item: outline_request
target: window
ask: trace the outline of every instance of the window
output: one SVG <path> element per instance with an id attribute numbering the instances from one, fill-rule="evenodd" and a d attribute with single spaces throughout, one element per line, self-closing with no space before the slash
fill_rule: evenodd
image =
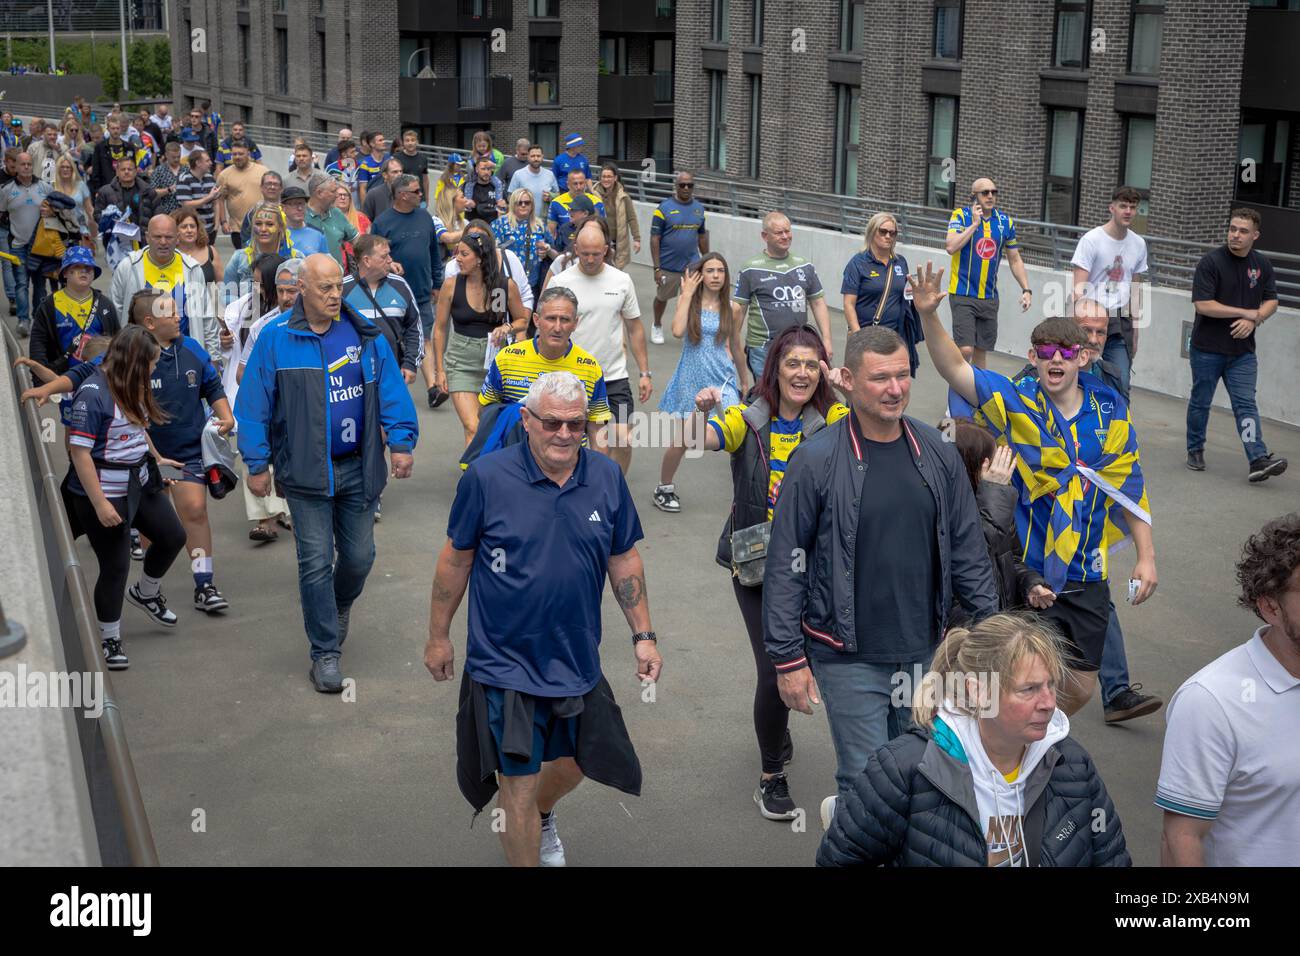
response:
<path id="1" fill-rule="evenodd" d="M 488 37 L 483 35 L 461 36 L 458 46 L 458 70 L 457 74 L 458 96 L 458 106 L 462 109 L 483 109 L 488 106 L 489 94 L 488 65 Z"/>
<path id="2" fill-rule="evenodd" d="M 934 22 L 934 57 L 941 59 L 959 59 L 961 51 L 961 36 L 963 13 L 962 0 L 936 0 Z"/>
<path id="3" fill-rule="evenodd" d="M 291 129 L 291 124 L 292 118 L 290 114 L 282 112 L 272 111 L 270 115 L 274 124 L 278 129 L 287 130 Z"/>
<path id="4" fill-rule="evenodd" d="M 601 121 L 598 126 L 598 158 L 602 160 L 608 159 L 621 160 L 626 159 L 627 125 L 625 121 Z"/>
<path id="5" fill-rule="evenodd" d="M 553 157 L 558 153 L 559 131 L 559 123 L 529 123 L 529 137 L 532 143 L 538 145 L 542 148 L 544 156 Z"/>
<path id="6" fill-rule="evenodd" d="M 957 135 L 958 99 L 952 97 L 936 96 L 931 98 L 931 115 L 929 157 L 925 205 L 949 209 L 955 205 L 955 158 Z"/>
<path id="7" fill-rule="evenodd" d="M 726 90 L 727 80 L 725 72 L 708 71 L 709 102 L 708 109 L 708 153 L 707 164 L 711 169 L 726 170 Z"/>
<path id="8" fill-rule="evenodd" d="M 274 12 L 281 13 L 287 12 L 286 7 L 286 0 L 275 0 L 274 7 Z"/>
<path id="9" fill-rule="evenodd" d="M 672 135 L 673 125 L 672 121 L 656 121 L 651 123 L 650 134 L 650 145 L 651 155 L 658 169 L 668 170 L 672 168 Z"/>
<path id="10" fill-rule="evenodd" d="M 313 126 L 315 132 L 323 134 L 328 134 L 330 130 L 330 122 L 327 120 L 318 118 L 314 120 Z"/>
<path id="11" fill-rule="evenodd" d="M 763 0 L 752 0 L 751 10 L 752 26 L 752 35 L 751 37 L 753 46 L 762 46 L 763 42 L 763 32 L 764 4 Z"/>
<path id="12" fill-rule="evenodd" d="M 183 21 L 184 35 L 185 38 L 181 45 L 184 51 L 185 62 L 183 77 L 187 79 L 193 78 L 193 67 L 192 44 L 189 38 L 193 36 L 192 20 L 187 13 Z"/>
<path id="13" fill-rule="evenodd" d="M 711 30 L 711 40 L 716 43 L 729 43 L 729 0 L 711 0 L 712 9 Z"/>
<path id="14" fill-rule="evenodd" d="M 673 73 L 674 43 L 673 39 L 655 39 L 653 47 L 653 55 L 652 66 L 654 78 L 654 103 L 665 103 L 672 102 L 674 97 L 674 77 Z"/>
<path id="15" fill-rule="evenodd" d="M 275 90 L 278 94 L 287 95 L 289 91 L 288 36 L 287 29 L 276 28 L 275 33 L 276 59 L 276 79 Z"/>
<path id="16" fill-rule="evenodd" d="M 528 16 L 534 18 L 559 18 L 559 4 L 558 0 L 529 0 L 528 11 Z"/>
<path id="17" fill-rule="evenodd" d="M 1133 225 L 1137 232 L 1145 234 L 1147 228 L 1151 179 L 1155 134 L 1155 120 L 1151 117 L 1130 116 L 1126 118 L 1124 126 L 1124 141 L 1122 153 L 1121 183 L 1137 189 L 1142 197 Z"/>
<path id="18" fill-rule="evenodd" d="M 1236 199 L 1268 205 L 1287 206 L 1289 172 L 1294 156 L 1292 145 L 1292 122 L 1290 116 L 1253 111 L 1243 111 L 1239 135 L 1239 158 L 1236 176 Z"/>
<path id="19" fill-rule="evenodd" d="M 857 87 L 834 86 L 836 103 L 834 192 L 843 195 L 857 195 L 858 152 L 860 128 L 860 92 Z"/>
<path id="20" fill-rule="evenodd" d="M 1159 69 L 1164 3 L 1141 2 L 1133 3 L 1129 65 L 1129 73 L 1141 75 L 1158 75 Z"/>
<path id="21" fill-rule="evenodd" d="M 1087 66 L 1089 3 L 1078 0 L 1056 0 L 1056 21 L 1054 33 L 1054 54 L 1053 63 L 1056 67 L 1076 69 L 1083 69 Z"/>
<path id="22" fill-rule="evenodd" d="M 1295 11 L 1300 10 L 1300 0 L 1250 0 L 1250 6 L 1255 7 L 1282 9 L 1290 11 Z"/>
<path id="23" fill-rule="evenodd" d="M 317 59 L 320 76 L 319 85 L 319 95 L 322 101 L 328 100 L 327 54 L 326 33 L 319 30 L 316 34 L 317 46 Z"/>
<path id="24" fill-rule="evenodd" d="M 399 77 L 420 77 L 422 73 L 428 78 L 433 77 L 433 50 L 436 40 L 434 35 L 404 33 L 399 36 Z"/>
<path id="25" fill-rule="evenodd" d="M 250 29 L 248 25 L 239 25 L 238 32 L 239 72 L 240 85 L 246 89 L 250 86 L 249 78 L 251 58 L 250 53 Z"/>
<path id="26" fill-rule="evenodd" d="M 747 170 L 748 177 L 755 180 L 760 177 L 761 131 L 762 112 L 761 105 L 761 89 L 762 79 L 760 75 L 750 76 L 749 102 L 749 144 Z"/>
<path id="27" fill-rule="evenodd" d="M 547 37 L 534 37 L 529 40 L 530 59 L 529 64 L 529 74 L 530 104 L 535 105 L 558 104 L 559 48 L 559 39 Z"/>
<path id="28" fill-rule="evenodd" d="M 1077 220 L 1079 171 L 1082 143 L 1082 112 L 1070 110 L 1050 110 L 1048 114 L 1048 166 L 1044 189 L 1043 220 L 1063 224 L 1075 224 Z"/>
<path id="29" fill-rule="evenodd" d="M 626 37 L 602 37 L 599 42 L 599 53 L 598 72 L 603 75 L 619 75 L 627 73 Z"/>
<path id="30" fill-rule="evenodd" d="M 864 36 L 864 0 L 841 0 L 840 7 L 840 51 L 845 52 L 853 52 L 857 53 L 862 51 Z"/>

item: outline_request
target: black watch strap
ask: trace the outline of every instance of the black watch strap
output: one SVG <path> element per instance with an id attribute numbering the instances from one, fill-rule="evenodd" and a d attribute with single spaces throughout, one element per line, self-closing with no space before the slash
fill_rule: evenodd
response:
<path id="1" fill-rule="evenodd" d="M 649 640 L 657 643 L 657 637 L 655 631 L 644 631 L 642 632 L 637 632 L 632 635 L 634 645 L 642 641 Z"/>

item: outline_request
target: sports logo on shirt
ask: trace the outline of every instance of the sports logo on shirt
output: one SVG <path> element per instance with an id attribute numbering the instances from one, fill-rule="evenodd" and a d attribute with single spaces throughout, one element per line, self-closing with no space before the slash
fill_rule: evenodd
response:
<path id="1" fill-rule="evenodd" d="M 1255 288 L 1261 275 L 1262 270 L 1259 268 L 1250 268 L 1246 271 L 1250 281 L 1249 286 L 1251 289 Z"/>
<path id="2" fill-rule="evenodd" d="M 997 250 L 997 244 L 992 238 L 986 237 L 980 237 L 975 244 L 975 252 L 981 259 L 990 260 L 995 257 Z"/>
<path id="3" fill-rule="evenodd" d="M 197 373 L 193 370 L 187 370 L 185 374 L 188 387 L 195 387 L 197 384 Z"/>
<path id="4" fill-rule="evenodd" d="M 348 362 L 354 364 L 359 363 L 362 350 L 360 346 L 348 346 L 346 349 L 346 357 Z"/>

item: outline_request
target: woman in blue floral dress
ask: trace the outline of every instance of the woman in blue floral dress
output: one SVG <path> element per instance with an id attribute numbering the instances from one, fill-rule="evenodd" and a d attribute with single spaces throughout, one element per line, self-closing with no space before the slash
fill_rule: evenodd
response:
<path id="1" fill-rule="evenodd" d="M 719 387 L 724 407 L 740 402 L 738 390 L 739 374 L 728 344 L 738 315 L 730 297 L 731 283 L 728 264 L 720 253 L 710 252 L 683 273 L 672 326 L 673 336 L 684 340 L 678 365 L 659 402 L 659 410 L 682 420 L 696 413 L 695 397 L 702 388 Z M 674 486 L 674 476 L 686 452 L 681 421 L 674 423 L 673 444 L 665 450 L 661 466 L 661 480 L 654 493 L 654 506 L 667 513 L 679 513 L 682 507 Z"/>

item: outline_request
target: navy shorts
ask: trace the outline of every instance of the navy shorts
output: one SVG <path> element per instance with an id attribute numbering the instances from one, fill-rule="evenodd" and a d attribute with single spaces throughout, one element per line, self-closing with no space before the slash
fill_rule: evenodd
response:
<path id="1" fill-rule="evenodd" d="M 577 717 L 557 718 L 551 712 L 552 698 L 534 697 L 533 743 L 531 756 L 527 761 L 519 760 L 506 754 L 502 749 L 504 729 L 504 689 L 482 685 L 487 705 L 489 726 L 497 748 L 501 775 L 506 776 L 530 776 L 540 772 L 541 764 L 562 757 L 576 756 Z"/>

